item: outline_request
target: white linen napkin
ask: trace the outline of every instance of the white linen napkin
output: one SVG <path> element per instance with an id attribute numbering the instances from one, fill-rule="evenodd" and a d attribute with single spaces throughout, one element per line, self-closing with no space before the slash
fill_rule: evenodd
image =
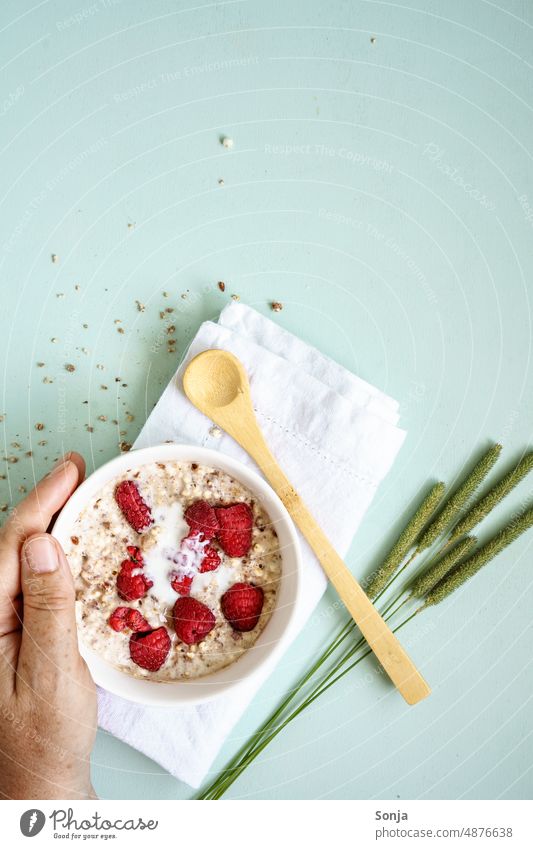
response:
<path id="1" fill-rule="evenodd" d="M 220 450 L 254 467 L 252 460 L 227 434 L 222 433 L 185 398 L 180 377 L 189 359 L 207 348 L 225 348 L 240 358 L 249 375 L 254 408 L 270 448 L 340 555 L 344 557 L 379 484 L 390 469 L 406 434 L 397 427 L 398 403 L 250 308 L 234 302 L 222 311 L 218 323 L 206 322 L 202 324 L 183 362 L 153 410 L 133 447 L 138 448 L 170 441 L 195 444 Z M 194 787 L 199 787 L 225 739 L 273 668 L 272 664 L 252 681 L 245 681 L 228 695 L 201 705 L 178 708 L 143 707 L 99 689 L 99 726 L 148 756 L 177 778 Z M 305 581 L 301 603 L 295 617 L 293 636 L 301 629 L 325 590 L 326 579 L 314 555 L 301 537 Z M 349 504 L 349 510 L 338 510 L 341 504 Z"/>

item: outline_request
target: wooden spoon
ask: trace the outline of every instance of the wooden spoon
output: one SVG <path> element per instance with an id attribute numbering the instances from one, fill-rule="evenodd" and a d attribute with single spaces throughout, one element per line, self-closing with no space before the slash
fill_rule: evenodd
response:
<path id="1" fill-rule="evenodd" d="M 409 704 L 415 704 L 430 694 L 430 688 L 356 580 L 328 540 L 283 472 L 266 444 L 254 413 L 247 374 L 239 360 L 232 354 L 223 350 L 207 350 L 195 357 L 186 368 L 183 378 L 184 392 L 194 405 L 236 440 L 256 462 L 308 542 L 361 632 L 395 685 Z"/>

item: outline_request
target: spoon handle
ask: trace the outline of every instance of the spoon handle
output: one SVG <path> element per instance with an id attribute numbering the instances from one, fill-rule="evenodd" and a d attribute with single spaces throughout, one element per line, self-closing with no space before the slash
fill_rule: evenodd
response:
<path id="1" fill-rule="evenodd" d="M 408 704 L 413 705 L 428 696 L 431 692 L 427 683 L 357 581 L 349 570 L 315 520 L 279 466 L 267 445 L 257 423 L 248 421 L 234 437 L 253 458 L 280 498 L 294 521 L 313 550 L 332 584 L 363 635 L 385 670 Z"/>

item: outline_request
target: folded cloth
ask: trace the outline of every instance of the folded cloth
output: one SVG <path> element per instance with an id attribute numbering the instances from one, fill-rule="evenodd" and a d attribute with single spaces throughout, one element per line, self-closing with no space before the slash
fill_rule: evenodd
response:
<path id="1" fill-rule="evenodd" d="M 221 432 L 186 399 L 182 387 L 182 374 L 189 359 L 207 348 L 220 348 L 233 352 L 242 362 L 250 378 L 252 400 L 262 430 L 276 458 L 341 556 L 345 554 L 382 478 L 388 473 L 406 434 L 396 426 L 399 408 L 395 401 L 250 308 L 234 302 L 222 311 L 218 323 L 208 322 L 202 324 L 181 365 L 152 412 L 133 447 L 139 448 L 171 441 L 214 448 L 254 467 L 252 459 L 226 434 Z M 143 707 L 99 689 L 99 726 L 148 756 L 177 778 L 194 787 L 199 787 L 225 739 L 273 668 L 271 663 L 252 681 L 244 681 L 230 693 L 207 703 L 179 708 Z M 312 551 L 301 537 L 304 576 L 302 596 L 293 626 L 294 636 L 302 628 L 325 590 L 327 581 Z M 338 508 L 348 503 L 349 510 Z"/>

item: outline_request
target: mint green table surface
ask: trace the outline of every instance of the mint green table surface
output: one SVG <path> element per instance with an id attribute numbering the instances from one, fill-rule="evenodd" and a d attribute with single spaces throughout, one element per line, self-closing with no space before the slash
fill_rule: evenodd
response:
<path id="1" fill-rule="evenodd" d="M 233 293 L 399 400 L 408 439 L 354 541 L 348 563 L 362 577 L 385 551 L 426 481 L 453 477 L 470 456 L 496 438 L 505 443 L 502 467 L 517 458 L 532 436 L 531 320 L 533 197 L 531 141 L 533 5 L 520 1 L 345 2 L 231 0 L 227 2 L 4 0 L 0 11 L 1 77 L 1 188 L 0 225 L 3 451 L 2 510 L 13 505 L 60 452 L 73 446 L 85 454 L 90 470 L 117 453 L 120 442 L 132 442 L 202 320 L 215 317 Z M 228 795 L 255 798 L 531 798 L 532 781 L 531 695 L 532 533 L 523 537 L 464 589 L 403 632 L 406 644 L 434 689 L 430 699 L 410 710 L 368 661 L 334 688 L 276 740 Z M 132 749 L 100 732 L 93 758 L 95 788 L 106 798 L 189 798 L 193 792 Z M 219 769 L 315 656 L 339 621 L 330 592 L 226 743 L 214 767 Z M 531 497 L 533 482 L 525 481 L 494 519 L 480 527 L 483 538 Z M 223 134 L 235 141 L 231 151 L 219 144 Z M 269 310 L 272 300 L 283 302 L 282 313 Z"/>

